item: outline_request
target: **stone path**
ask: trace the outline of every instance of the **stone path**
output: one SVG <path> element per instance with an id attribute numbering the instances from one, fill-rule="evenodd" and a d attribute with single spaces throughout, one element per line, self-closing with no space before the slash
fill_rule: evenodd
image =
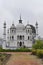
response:
<path id="1" fill-rule="evenodd" d="M 42 61 L 35 56 L 29 54 L 31 53 L 26 52 L 28 53 L 24 52 L 19 52 L 17 53 L 10 53 L 12 54 L 9 60 L 6 64 L 7 65 L 42 65 L 41 62 Z"/>

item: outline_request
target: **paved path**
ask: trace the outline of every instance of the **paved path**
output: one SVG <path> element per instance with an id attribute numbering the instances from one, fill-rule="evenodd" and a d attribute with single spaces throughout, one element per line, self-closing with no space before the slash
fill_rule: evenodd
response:
<path id="1" fill-rule="evenodd" d="M 16 52 L 14 53 L 10 53 L 12 54 L 10 58 L 6 64 L 7 65 L 42 65 L 40 60 L 38 59 L 34 56 L 30 55 L 30 53 L 26 52 L 28 53 L 24 52 L 17 52 L 19 53 Z"/>

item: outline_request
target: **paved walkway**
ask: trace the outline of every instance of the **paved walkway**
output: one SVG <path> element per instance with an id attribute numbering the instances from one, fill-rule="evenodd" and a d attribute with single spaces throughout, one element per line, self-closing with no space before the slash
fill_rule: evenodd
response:
<path id="1" fill-rule="evenodd" d="M 12 54 L 10 58 L 6 64 L 7 65 L 42 65 L 40 59 L 39 59 L 36 57 L 29 54 L 31 53 L 26 52 L 28 53 L 24 52 L 17 52 L 19 53 L 16 52 L 14 53 L 9 53 Z"/>

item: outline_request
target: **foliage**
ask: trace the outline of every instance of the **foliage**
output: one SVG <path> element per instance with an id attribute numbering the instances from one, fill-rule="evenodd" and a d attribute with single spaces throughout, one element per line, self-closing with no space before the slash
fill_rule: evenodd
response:
<path id="1" fill-rule="evenodd" d="M 37 56 L 41 58 L 43 58 L 43 48 L 42 50 L 38 49 L 37 52 Z"/>
<path id="2" fill-rule="evenodd" d="M 32 54 L 35 55 L 36 55 L 36 50 L 34 49 L 32 49 Z"/>
<path id="3" fill-rule="evenodd" d="M 37 55 L 39 58 L 43 58 L 43 41 L 41 40 L 37 40 L 35 44 L 33 44 L 32 49 L 32 53 L 33 55 Z"/>
<path id="4" fill-rule="evenodd" d="M 32 50 L 32 54 L 38 56 L 39 58 L 43 58 L 43 49 L 36 49 L 38 50 L 34 49 Z"/>
<path id="5" fill-rule="evenodd" d="M 0 54 L 0 65 L 5 65 L 6 61 L 10 58 L 11 54 L 1 53 Z"/>
<path id="6" fill-rule="evenodd" d="M 1 47 L 0 52 L 31 52 L 31 49 L 25 48 L 21 48 L 13 50 L 9 49 L 2 49 Z"/>
<path id="7" fill-rule="evenodd" d="M 33 44 L 32 48 L 37 49 L 43 49 L 43 41 L 41 40 L 37 40 L 35 44 Z"/>

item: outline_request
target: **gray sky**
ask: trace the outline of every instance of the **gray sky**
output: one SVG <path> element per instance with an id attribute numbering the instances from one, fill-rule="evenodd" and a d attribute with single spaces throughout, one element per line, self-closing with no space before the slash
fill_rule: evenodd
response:
<path id="1" fill-rule="evenodd" d="M 35 25 L 36 21 L 38 22 L 39 26 L 39 35 L 43 37 L 43 0 L 0 0 L 0 37 L 4 35 L 2 35 L 3 33 L 3 24 L 5 20 L 7 24 L 7 28 L 11 26 L 11 25 L 14 20 L 14 24 L 17 25 L 18 23 L 19 18 L 20 16 L 20 12 L 21 14 L 24 25 L 25 24 L 26 26 L 28 20 L 30 24 Z"/>

